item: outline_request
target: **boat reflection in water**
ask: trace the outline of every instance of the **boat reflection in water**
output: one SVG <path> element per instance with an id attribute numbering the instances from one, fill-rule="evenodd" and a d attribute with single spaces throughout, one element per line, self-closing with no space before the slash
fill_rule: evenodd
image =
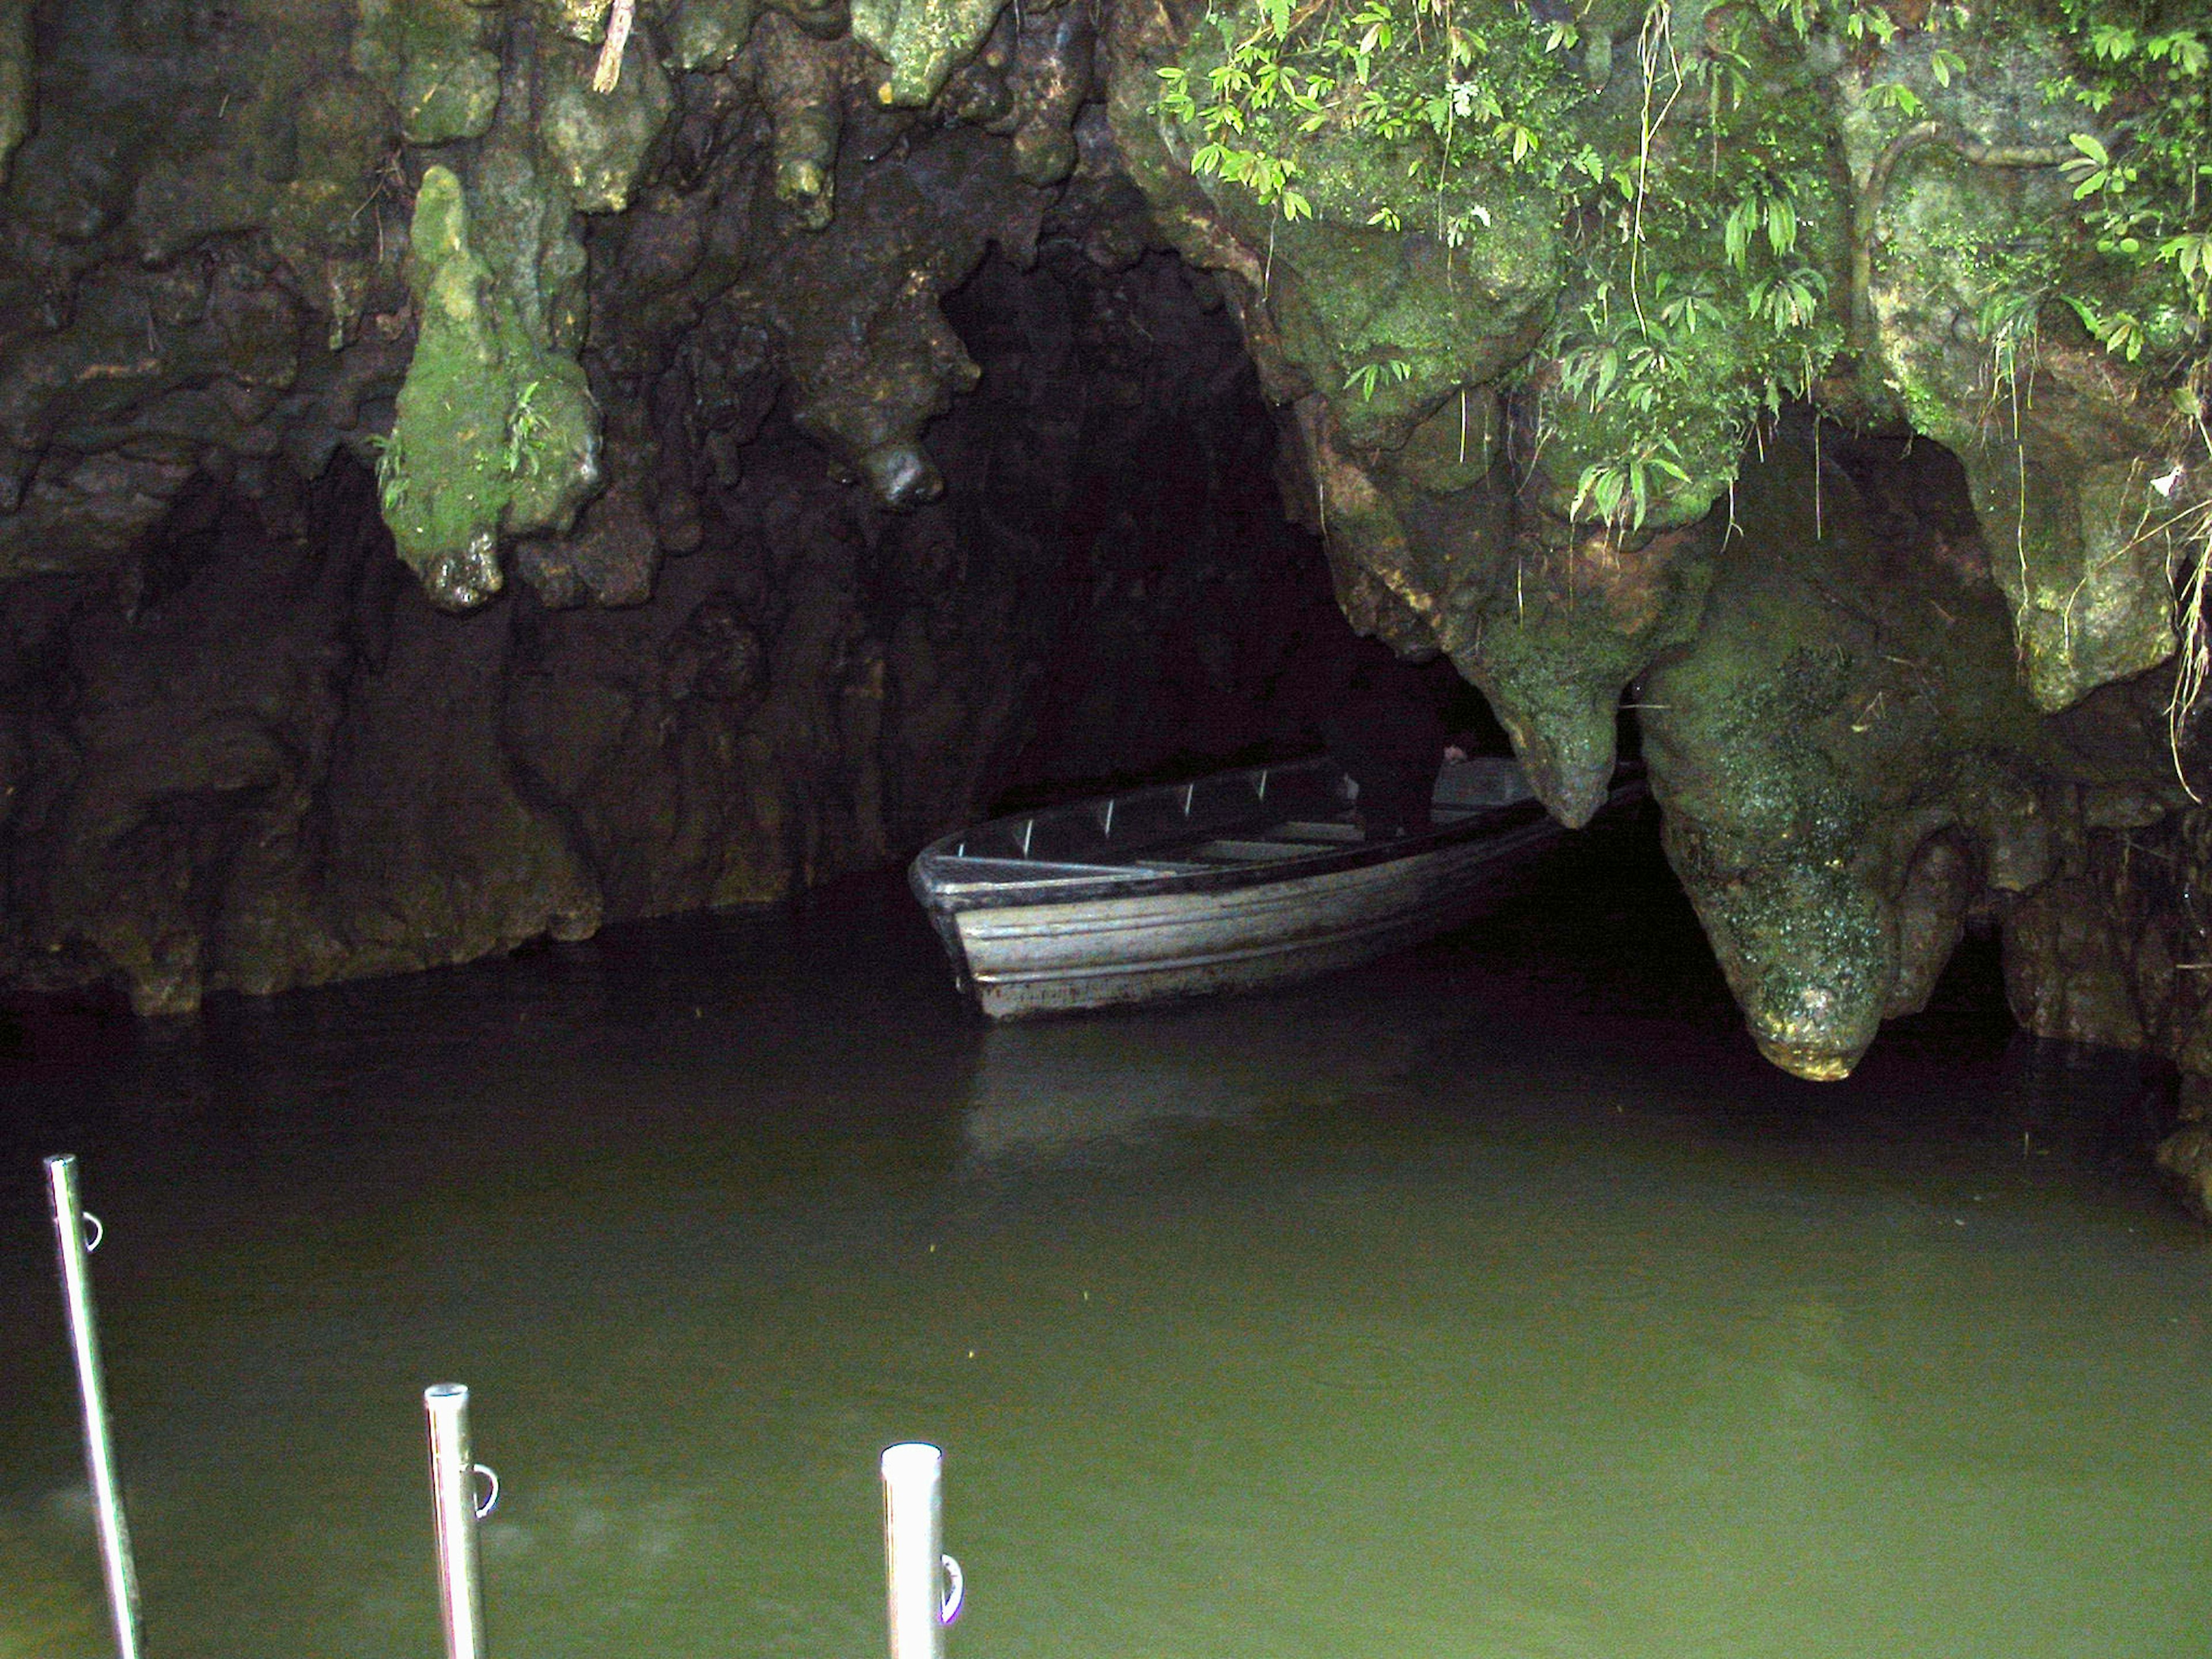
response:
<path id="1" fill-rule="evenodd" d="M 1266 1115 L 1327 1103 L 1382 1086 L 1413 1060 L 1413 1042 L 1376 1042 L 1371 1025 L 1352 1034 L 1338 1029 L 1316 996 L 1293 994 L 1275 1002 L 1190 1006 L 1097 1018 L 993 1024 L 983 1035 L 970 1105 L 961 1121 L 959 1166 L 963 1175 L 1007 1174 L 1077 1164 L 1154 1143 L 1182 1127 L 1255 1121 Z"/>

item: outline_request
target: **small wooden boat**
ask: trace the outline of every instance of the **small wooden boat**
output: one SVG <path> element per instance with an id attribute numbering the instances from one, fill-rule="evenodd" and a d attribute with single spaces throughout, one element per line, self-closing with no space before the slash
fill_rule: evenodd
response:
<path id="1" fill-rule="evenodd" d="M 957 983 L 989 1018 L 1004 1019 L 1191 995 L 1298 979 L 1367 961 L 1458 926 L 1476 915 L 1512 870 L 1564 832 L 1536 801 L 1511 760 L 1476 758 L 1443 767 L 1434 795 L 1434 826 L 1428 831 L 1370 842 L 1353 817 L 1355 788 L 1333 760 L 1319 757 L 1159 786 L 994 820 L 939 840 L 915 859 L 909 879 L 952 957 Z M 1615 784 L 1615 799 L 1643 791 L 1632 781 Z"/>

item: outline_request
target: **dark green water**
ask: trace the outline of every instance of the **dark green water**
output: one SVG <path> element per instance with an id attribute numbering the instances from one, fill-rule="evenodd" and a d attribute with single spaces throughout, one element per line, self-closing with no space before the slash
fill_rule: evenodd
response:
<path id="1" fill-rule="evenodd" d="M 854 1658 L 882 1651 L 876 1453 L 893 1439 L 932 1438 L 948 1449 L 948 1542 L 969 1578 L 953 1653 L 978 1659 L 1814 1659 L 1815 1656 L 2155 1659 L 2212 1652 L 2206 1241 L 2148 1186 L 2128 1068 L 2038 1051 L 1973 1006 L 1899 1026 L 1849 1085 L 1799 1085 L 1750 1054 L 1677 901 L 1648 884 L 1644 843 L 1621 833 L 1571 850 L 1493 927 L 1285 996 L 987 1033 L 962 1018 L 928 938 L 889 882 L 848 887 L 783 917 L 678 923 L 462 971 L 243 1005 L 164 1036 L 94 1021 L 55 1033 L 7 1085 L 0 1258 L 0 1659 L 100 1653 L 96 1576 L 36 1157 L 73 1149 L 111 1239 L 94 1261 L 154 1659 L 392 1659 L 437 1654 L 419 1398 L 432 1381 L 471 1385 L 477 1447 L 507 1494 L 483 1537 L 492 1650 L 498 1659 Z"/>

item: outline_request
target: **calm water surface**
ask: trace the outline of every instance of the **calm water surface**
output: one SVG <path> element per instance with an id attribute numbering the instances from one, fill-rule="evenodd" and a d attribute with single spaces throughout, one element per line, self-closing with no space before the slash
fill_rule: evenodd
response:
<path id="1" fill-rule="evenodd" d="M 1623 831 L 1569 848 L 1492 927 L 1288 995 L 986 1033 L 963 1018 L 927 933 L 890 881 L 846 887 L 786 915 L 665 924 L 471 969 L 219 1008 L 178 1032 L 47 1021 L 0 1100 L 0 1659 L 99 1654 L 97 1583 L 37 1156 L 74 1149 L 110 1235 L 95 1271 L 154 1659 L 397 1659 L 438 1653 L 419 1395 L 431 1381 L 472 1386 L 477 1446 L 507 1491 L 483 1538 L 496 1659 L 854 1658 L 882 1650 L 876 1452 L 904 1437 L 948 1448 L 948 1538 L 970 1585 L 953 1652 L 979 1659 L 1812 1659 L 1820 1655 L 2156 1659 L 2212 1652 L 2206 1242 L 2142 1176 L 2129 1069 L 2033 1048 L 1972 1006 L 1897 1026 L 1855 1080 L 1820 1089 L 1773 1073 L 1749 1051 L 1679 900 L 1653 885 L 1646 842 Z"/>

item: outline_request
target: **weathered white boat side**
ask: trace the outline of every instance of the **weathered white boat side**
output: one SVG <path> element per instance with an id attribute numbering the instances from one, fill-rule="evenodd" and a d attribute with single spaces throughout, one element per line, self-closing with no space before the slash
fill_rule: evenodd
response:
<path id="1" fill-rule="evenodd" d="M 1367 843 L 1350 819 L 1351 788 L 1333 763 L 1320 757 L 1280 766 L 1250 769 L 994 821 L 935 842 L 915 860 L 911 883 L 952 956 L 958 981 L 987 1016 L 1003 1019 L 1204 994 L 1303 978 L 1365 961 L 1460 925 L 1478 911 L 1508 872 L 1562 832 L 1535 803 L 1512 762 L 1480 759 L 1445 769 L 1437 792 L 1437 827 L 1423 834 Z"/>

